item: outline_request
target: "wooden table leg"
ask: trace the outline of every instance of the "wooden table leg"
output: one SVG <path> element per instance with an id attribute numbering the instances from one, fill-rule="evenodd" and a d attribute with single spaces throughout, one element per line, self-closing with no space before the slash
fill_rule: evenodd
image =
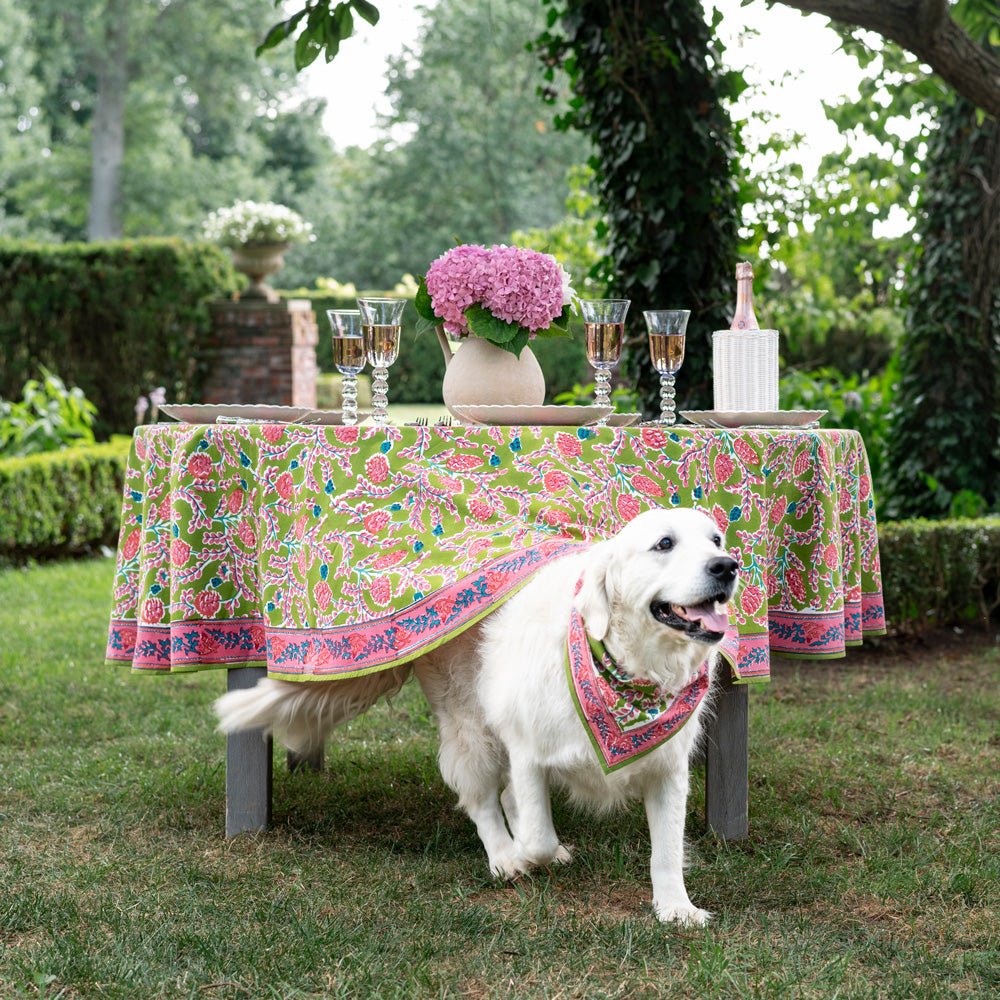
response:
<path id="1" fill-rule="evenodd" d="M 748 685 L 734 685 L 728 667 L 723 666 L 725 677 L 721 682 L 716 696 L 714 716 L 707 727 L 705 749 L 706 818 L 708 829 L 723 840 L 743 840 L 748 834 Z"/>
<path id="2" fill-rule="evenodd" d="M 271 816 L 272 776 L 272 739 L 262 737 L 260 730 L 228 734 L 226 756 L 226 837 L 233 837 L 241 833 L 264 831 L 269 824 Z M 267 672 L 265 667 L 230 668 L 227 672 L 227 687 L 229 691 L 254 687 Z"/>

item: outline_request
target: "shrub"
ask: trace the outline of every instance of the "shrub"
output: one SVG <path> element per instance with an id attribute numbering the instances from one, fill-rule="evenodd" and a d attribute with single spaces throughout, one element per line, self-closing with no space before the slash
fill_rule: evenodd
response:
<path id="1" fill-rule="evenodd" d="M 1000 518 L 990 518 L 945 521 L 915 520 L 882 523 L 879 531 L 880 551 L 887 620 L 893 632 L 916 633 L 935 627 L 980 621 L 985 625 L 1000 606 Z"/>
<path id="2" fill-rule="evenodd" d="M 98 436 L 132 430 L 135 399 L 151 385 L 164 385 L 169 398 L 196 399 L 203 374 L 197 360 L 200 341 L 211 330 L 207 301 L 230 295 L 238 286 L 228 255 L 218 247 L 172 239 L 148 239 L 85 244 L 44 245 L 0 239 L 0 377 L 0 395 L 11 399 L 42 363 L 82 390 L 98 409 L 95 430 Z"/>
<path id="3" fill-rule="evenodd" d="M 23 562 L 28 559 L 79 554 L 100 545 L 114 545 L 118 534 L 124 477 L 130 444 L 129 438 L 120 437 L 103 444 L 68 449 L 20 458 L 0 459 L 0 562 Z"/>
<path id="4" fill-rule="evenodd" d="M 68 389 L 58 376 L 41 366 L 43 382 L 31 378 L 24 386 L 22 399 L 19 403 L 0 399 L 0 456 L 9 457 L 22 456 L 57 450 L 74 445 L 95 443 L 92 426 L 96 410 L 78 387 Z"/>
<path id="5" fill-rule="evenodd" d="M 897 372 L 893 363 L 883 371 L 871 376 L 845 375 L 837 368 L 827 367 L 812 371 L 787 371 L 780 380 L 780 401 L 783 409 L 827 409 L 830 415 L 824 420 L 827 425 L 860 431 L 864 440 L 874 482 L 877 488 L 882 481 L 887 438 Z M 877 493 L 880 504 L 883 497 Z"/>

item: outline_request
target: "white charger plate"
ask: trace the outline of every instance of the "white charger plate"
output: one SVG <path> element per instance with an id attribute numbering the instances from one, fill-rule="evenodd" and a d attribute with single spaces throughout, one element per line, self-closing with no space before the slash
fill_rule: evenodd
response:
<path id="1" fill-rule="evenodd" d="M 295 423 L 314 425 L 343 425 L 342 410 L 262 404 L 168 404 L 160 407 L 160 411 L 180 421 L 195 424 L 207 424 L 214 423 L 221 418 L 225 420 L 258 422 Z M 358 422 L 362 421 L 371 415 L 371 410 L 358 411 Z"/>
<path id="2" fill-rule="evenodd" d="M 449 408 L 454 415 L 469 423 L 499 426 L 525 425 L 560 426 L 583 426 L 595 423 L 602 418 L 613 413 L 613 407 L 593 406 L 542 405 L 534 406 L 506 405 L 454 405 Z"/>
<path id="3" fill-rule="evenodd" d="M 637 423 L 641 420 L 642 414 L 637 412 L 627 413 L 616 413 L 611 414 L 607 420 L 607 425 L 614 427 L 626 427 L 631 426 Z"/>
<path id="4" fill-rule="evenodd" d="M 680 415 L 689 422 L 699 426 L 731 429 L 753 427 L 802 427 L 816 424 L 829 411 L 823 410 L 734 411 L 696 411 L 681 411 Z"/>
<path id="5" fill-rule="evenodd" d="M 339 409 L 324 410 L 315 409 L 310 411 L 297 422 L 303 424 L 316 425 L 339 426 L 343 424 L 343 411 Z M 358 410 L 357 417 L 358 424 L 372 415 L 372 410 Z"/>
<path id="6" fill-rule="evenodd" d="M 219 416 L 243 420 L 266 422 L 270 421 L 288 423 L 297 422 L 310 413 L 314 412 L 312 408 L 281 405 L 255 404 L 167 404 L 159 407 L 159 411 L 179 421 L 197 424 L 214 423 Z"/>

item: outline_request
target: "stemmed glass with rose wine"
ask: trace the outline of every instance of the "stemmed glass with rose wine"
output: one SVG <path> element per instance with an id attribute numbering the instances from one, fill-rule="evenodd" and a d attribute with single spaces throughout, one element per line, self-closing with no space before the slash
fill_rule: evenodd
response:
<path id="1" fill-rule="evenodd" d="M 685 351 L 686 328 L 690 315 L 690 310 L 655 310 L 643 312 L 648 332 L 650 356 L 653 366 L 660 376 L 660 415 L 658 423 L 670 426 L 676 425 L 675 394 L 674 380 L 683 363 Z"/>
<path id="2" fill-rule="evenodd" d="M 332 336 L 333 359 L 336 369 L 343 377 L 342 400 L 342 423 L 348 426 L 355 425 L 358 419 L 357 402 L 357 376 L 364 368 L 366 361 L 365 341 L 362 325 L 361 312 L 357 310 L 327 310 L 326 314 L 331 326 Z"/>
<path id="3" fill-rule="evenodd" d="M 372 397 L 374 422 L 382 427 L 388 425 L 388 368 L 398 358 L 403 310 L 407 300 L 392 298 L 359 298 L 357 302 L 361 313 L 367 359 L 373 368 Z"/>
<path id="4" fill-rule="evenodd" d="M 585 327 L 587 357 L 595 372 L 595 405 L 610 407 L 610 374 L 619 362 L 623 347 L 625 318 L 630 305 L 630 299 L 592 299 L 580 301 L 580 308 Z"/>

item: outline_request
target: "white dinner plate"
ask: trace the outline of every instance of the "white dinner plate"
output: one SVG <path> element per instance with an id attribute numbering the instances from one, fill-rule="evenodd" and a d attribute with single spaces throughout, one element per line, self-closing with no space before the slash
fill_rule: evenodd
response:
<path id="1" fill-rule="evenodd" d="M 343 424 L 343 412 L 339 409 L 333 409 L 327 410 L 315 409 L 310 411 L 297 422 L 304 424 L 338 426 Z M 359 410 L 357 414 L 357 421 L 360 423 L 372 415 L 372 410 Z"/>
<path id="2" fill-rule="evenodd" d="M 449 408 L 455 416 L 469 423 L 499 426 L 525 425 L 568 426 L 582 426 L 594 423 L 613 412 L 613 407 L 591 406 L 541 405 L 535 406 L 502 405 L 454 405 Z"/>
<path id="3" fill-rule="evenodd" d="M 607 425 L 615 427 L 625 427 L 633 425 L 641 420 L 642 414 L 637 412 L 627 413 L 616 413 L 611 414 L 607 420 Z"/>
<path id="4" fill-rule="evenodd" d="M 816 424 L 829 411 L 820 410 L 736 411 L 696 411 L 681 411 L 680 415 L 693 424 L 708 427 L 735 428 L 758 427 L 800 427 Z"/>
<path id="5" fill-rule="evenodd" d="M 297 422 L 307 415 L 314 412 L 313 408 L 281 405 L 253 404 L 167 404 L 159 407 L 159 411 L 183 422 L 201 424 L 214 423 L 219 417 L 264 422 Z"/>

